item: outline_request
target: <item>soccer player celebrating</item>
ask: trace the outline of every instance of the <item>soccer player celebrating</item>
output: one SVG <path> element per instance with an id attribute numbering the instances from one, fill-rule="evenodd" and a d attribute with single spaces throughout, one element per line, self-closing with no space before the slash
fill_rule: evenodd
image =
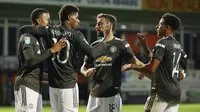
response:
<path id="1" fill-rule="evenodd" d="M 128 64 L 124 65 L 122 70 L 134 69 L 135 70 L 143 73 L 152 74 L 147 76 L 152 80 L 151 83 L 151 89 L 149 97 L 147 99 L 145 106 L 145 112 L 178 112 L 179 103 L 181 94 L 180 85 L 180 81 L 178 77 L 179 71 L 179 65 L 183 65 L 182 66 L 184 70 L 186 67 L 184 63 L 185 63 L 187 55 L 184 53 L 179 42 L 173 37 L 173 32 L 179 28 L 181 24 L 180 19 L 176 16 L 172 14 L 168 13 L 167 13 L 162 16 L 162 17 L 159 22 L 160 23 L 156 26 L 157 32 L 157 36 L 160 37 L 160 38 L 153 49 L 152 55 L 152 59 L 148 62 L 150 63 L 140 66 L 133 64 Z"/>
<path id="2" fill-rule="evenodd" d="M 48 75 L 50 99 L 51 105 L 53 112 L 78 112 L 79 102 L 79 94 L 77 82 L 77 75 L 76 71 L 77 67 L 77 61 L 78 57 L 77 53 L 79 49 L 83 50 L 85 54 L 86 54 L 90 57 L 92 57 L 91 49 L 84 36 L 80 31 L 76 30 L 80 22 L 78 18 L 79 16 L 79 8 L 74 5 L 68 4 L 62 6 L 59 12 L 60 25 L 55 27 L 34 27 L 28 26 L 22 27 L 20 31 L 24 33 L 29 33 L 36 36 L 40 37 L 42 36 L 47 43 L 48 46 L 51 47 L 52 42 L 58 41 L 61 37 L 66 37 L 67 46 L 60 51 L 60 52 L 56 54 L 52 57 L 48 59 Z"/>
<path id="3" fill-rule="evenodd" d="M 131 49 L 129 44 L 124 40 L 122 40 L 114 36 L 113 31 L 114 33 L 116 23 L 117 23 L 116 17 L 112 16 L 114 15 L 100 13 L 97 16 L 96 30 L 100 35 L 102 31 L 104 36 L 102 39 L 98 40 L 91 44 L 92 52 L 93 52 L 94 60 L 87 57 L 86 56 L 85 61 L 81 68 L 81 73 L 85 76 L 94 75 L 93 79 L 93 83 L 92 87 L 87 106 L 87 112 L 120 112 L 122 104 L 121 98 L 119 92 L 120 94 L 121 84 L 121 67 L 124 60 L 129 61 L 137 65 L 143 65 L 143 63 L 138 60 L 135 56 Z M 92 64 L 93 66 L 92 68 L 91 66 Z M 86 67 L 90 66 L 90 68 Z"/>
<path id="4" fill-rule="evenodd" d="M 52 55 L 53 54 L 59 51 L 64 47 L 65 47 L 66 43 L 64 40 L 62 40 L 55 44 L 52 48 L 48 49 L 45 52 L 42 48 L 42 45 L 39 40 L 38 40 L 33 36 L 29 34 L 26 33 L 21 35 L 18 45 L 18 55 L 19 71 L 18 71 L 14 87 L 15 103 L 15 112 L 42 112 L 42 103 L 41 88 L 41 84 L 43 72 L 43 66 L 42 62 Z M 50 15 L 49 17 L 49 13 L 46 9 L 40 8 L 36 8 L 31 14 L 31 18 L 33 26 L 47 26 L 49 23 Z"/>

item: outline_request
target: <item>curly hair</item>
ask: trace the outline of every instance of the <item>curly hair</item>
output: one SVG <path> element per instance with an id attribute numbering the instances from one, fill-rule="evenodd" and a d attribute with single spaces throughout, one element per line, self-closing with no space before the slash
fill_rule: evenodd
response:
<path id="1" fill-rule="evenodd" d="M 59 19 L 62 24 L 67 20 L 68 20 L 68 16 L 72 14 L 73 13 L 79 12 L 79 8 L 77 6 L 70 4 L 66 4 L 62 6 L 58 14 L 59 14 Z"/>
<path id="2" fill-rule="evenodd" d="M 165 25 L 169 25 L 172 29 L 173 30 L 177 30 L 181 25 L 181 21 L 176 15 L 168 13 L 166 13 L 161 17 L 164 19 L 164 23 Z"/>

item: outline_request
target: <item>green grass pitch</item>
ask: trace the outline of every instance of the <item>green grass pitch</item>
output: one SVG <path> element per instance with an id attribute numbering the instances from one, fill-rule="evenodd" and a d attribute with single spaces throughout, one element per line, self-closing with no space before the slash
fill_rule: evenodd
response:
<path id="1" fill-rule="evenodd" d="M 179 111 L 180 112 L 200 112 L 200 104 L 180 104 Z M 122 112 L 143 112 L 143 105 L 123 105 L 122 110 Z M 0 112 L 14 112 L 14 107 L 0 107 Z M 52 112 L 50 107 L 43 107 L 43 112 Z M 86 106 L 80 106 L 79 111 L 80 112 L 85 112 L 86 110 Z"/>

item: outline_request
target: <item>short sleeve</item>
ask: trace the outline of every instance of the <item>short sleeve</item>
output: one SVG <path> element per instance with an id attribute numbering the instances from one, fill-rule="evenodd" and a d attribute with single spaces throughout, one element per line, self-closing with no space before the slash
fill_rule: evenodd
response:
<path id="1" fill-rule="evenodd" d="M 131 46 L 130 48 L 130 44 L 126 41 L 125 40 L 121 43 L 123 43 L 122 46 L 122 53 L 124 60 L 129 61 L 134 55 L 135 57 L 134 51 L 133 53 Z"/>
<path id="2" fill-rule="evenodd" d="M 25 57 L 25 60 L 27 60 L 33 56 L 34 54 L 34 48 L 32 43 L 34 43 L 34 41 L 31 37 L 26 35 L 27 36 L 24 35 L 22 36 L 21 37 L 22 49 L 24 57 Z"/>
<path id="3" fill-rule="evenodd" d="M 182 49 L 181 53 L 181 57 L 180 62 L 181 67 L 186 71 L 187 71 L 187 55 Z"/>
<path id="4" fill-rule="evenodd" d="M 159 41 L 158 41 L 155 46 L 153 50 L 153 58 L 156 58 L 160 60 L 161 61 L 162 61 L 165 53 L 166 47 L 166 45 Z"/>
<path id="5" fill-rule="evenodd" d="M 81 32 L 77 32 L 79 33 L 76 33 L 76 38 L 75 36 L 77 43 L 79 49 L 80 47 L 81 51 L 82 49 L 83 51 L 87 56 L 92 57 L 93 57 L 90 46 L 84 36 Z"/>

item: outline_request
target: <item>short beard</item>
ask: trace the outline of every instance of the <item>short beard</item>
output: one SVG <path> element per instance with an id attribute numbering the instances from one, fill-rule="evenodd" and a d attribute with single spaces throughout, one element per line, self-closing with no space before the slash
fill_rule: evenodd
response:
<path id="1" fill-rule="evenodd" d="M 100 38 L 104 37 L 104 32 L 100 31 L 97 32 L 97 37 Z"/>

